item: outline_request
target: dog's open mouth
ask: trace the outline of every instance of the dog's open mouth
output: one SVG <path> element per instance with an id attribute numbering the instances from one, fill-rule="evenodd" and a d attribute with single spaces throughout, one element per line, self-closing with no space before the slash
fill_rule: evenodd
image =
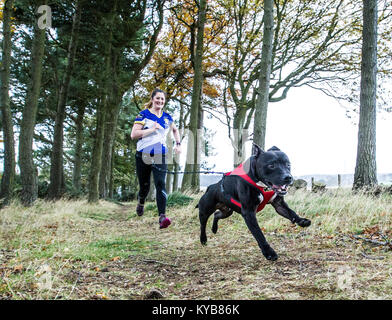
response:
<path id="1" fill-rule="evenodd" d="M 280 186 L 276 185 L 272 185 L 273 192 L 274 190 L 276 194 L 283 195 L 287 194 L 288 188 L 288 186 L 286 185 L 282 185 Z"/>

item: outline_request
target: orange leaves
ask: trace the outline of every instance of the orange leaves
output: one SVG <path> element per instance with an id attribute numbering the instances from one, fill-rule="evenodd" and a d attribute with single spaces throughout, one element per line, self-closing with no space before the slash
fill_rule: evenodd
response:
<path id="1" fill-rule="evenodd" d="M 186 1 L 174 1 L 168 13 L 165 26 L 160 35 L 160 40 L 149 65 L 148 73 L 141 83 L 147 89 L 151 87 L 161 87 L 167 92 L 169 96 L 175 96 L 180 99 L 189 94 L 192 90 L 194 72 L 192 63 L 193 53 L 195 49 L 195 40 L 197 29 L 198 9 L 195 5 L 194 1 L 184 0 Z M 224 63 L 221 52 L 220 52 L 225 39 L 224 32 L 225 27 L 229 24 L 229 20 L 222 12 L 218 10 L 219 5 L 214 2 L 208 3 L 207 18 L 204 30 L 203 67 L 203 72 L 210 72 L 217 68 L 223 69 L 220 65 Z M 215 98 L 219 96 L 219 90 L 216 86 L 216 84 L 204 82 L 203 93 L 210 98 Z"/>
<path id="2" fill-rule="evenodd" d="M 113 261 L 117 261 L 122 257 L 118 256 L 115 256 L 117 257 L 114 257 L 110 260 Z"/>
<path id="3" fill-rule="evenodd" d="M 219 92 L 218 92 L 217 88 L 206 81 L 205 81 L 203 85 L 203 94 L 204 94 L 211 98 L 217 98 L 219 96 Z"/>
<path id="4" fill-rule="evenodd" d="M 372 227 L 367 227 L 363 230 L 362 234 L 368 235 L 373 236 L 371 235 L 376 234 L 380 232 L 380 229 L 378 225 L 376 225 Z"/>
<path id="5" fill-rule="evenodd" d="M 97 292 L 92 298 L 92 299 L 97 300 L 108 300 L 109 298 L 102 292 Z"/>
<path id="6" fill-rule="evenodd" d="M 24 268 L 22 264 L 20 264 L 14 267 L 12 272 L 15 274 L 20 273 L 22 273 L 24 270 Z"/>

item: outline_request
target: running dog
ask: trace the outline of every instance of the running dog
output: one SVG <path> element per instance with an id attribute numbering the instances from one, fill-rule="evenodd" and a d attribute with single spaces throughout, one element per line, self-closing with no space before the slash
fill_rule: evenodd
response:
<path id="1" fill-rule="evenodd" d="M 292 210 L 288 206 L 284 199 L 284 195 L 286 195 L 288 186 L 293 183 L 293 178 L 290 171 L 290 162 L 286 154 L 278 148 L 274 146 L 265 152 L 257 145 L 253 143 L 252 156 L 231 172 L 225 174 L 223 178 L 217 183 L 209 186 L 196 207 L 199 208 L 200 230 L 200 240 L 203 245 L 207 244 L 206 227 L 207 221 L 211 214 L 214 213 L 214 219 L 212 229 L 213 234 L 217 232 L 219 219 L 225 219 L 232 215 L 233 211 L 241 214 L 244 219 L 247 226 L 257 242 L 265 258 L 272 261 L 276 260 L 278 256 L 268 243 L 263 234 L 256 218 L 256 213 L 262 210 L 266 204 L 271 204 L 277 213 L 302 227 L 307 227 L 311 224 L 310 220 L 300 217 Z M 266 188 L 272 191 L 265 191 Z"/>

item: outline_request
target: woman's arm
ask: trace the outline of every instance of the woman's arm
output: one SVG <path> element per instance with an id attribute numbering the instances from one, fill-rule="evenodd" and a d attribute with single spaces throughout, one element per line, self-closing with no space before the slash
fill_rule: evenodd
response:
<path id="1" fill-rule="evenodd" d="M 171 127 L 176 144 L 176 147 L 175 145 L 174 149 L 176 153 L 181 153 L 181 141 L 180 134 L 178 129 L 174 123 L 174 121 L 171 125 Z"/>
<path id="2" fill-rule="evenodd" d="M 173 134 L 176 144 L 177 145 L 181 143 L 181 141 L 180 134 L 178 129 L 174 123 L 174 121 L 171 125 L 172 130 Z"/>
<path id="3" fill-rule="evenodd" d="M 159 125 L 156 121 L 155 124 L 152 128 L 146 129 L 144 130 L 143 128 L 143 124 L 139 123 L 135 123 L 133 126 L 131 133 L 131 139 L 133 139 L 133 140 L 141 138 L 151 134 L 156 131 L 159 127 Z"/>

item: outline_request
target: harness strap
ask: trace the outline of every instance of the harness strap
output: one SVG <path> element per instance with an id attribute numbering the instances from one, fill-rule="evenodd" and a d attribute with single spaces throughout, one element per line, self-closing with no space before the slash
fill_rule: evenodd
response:
<path id="1" fill-rule="evenodd" d="M 232 171 L 225 174 L 224 176 L 235 175 L 240 177 L 250 184 L 258 189 L 261 193 L 263 197 L 263 201 L 258 205 L 256 212 L 258 212 L 262 210 L 265 206 L 267 204 L 274 199 L 276 195 L 274 191 L 265 191 L 263 186 L 258 185 L 257 183 L 253 181 L 245 171 L 243 168 L 243 164 L 242 162 L 239 166 Z M 240 202 L 231 197 L 230 201 L 237 206 L 241 208 L 242 207 Z M 223 180 L 222 178 L 221 187 L 221 191 L 223 192 L 224 191 L 223 186 Z"/>

